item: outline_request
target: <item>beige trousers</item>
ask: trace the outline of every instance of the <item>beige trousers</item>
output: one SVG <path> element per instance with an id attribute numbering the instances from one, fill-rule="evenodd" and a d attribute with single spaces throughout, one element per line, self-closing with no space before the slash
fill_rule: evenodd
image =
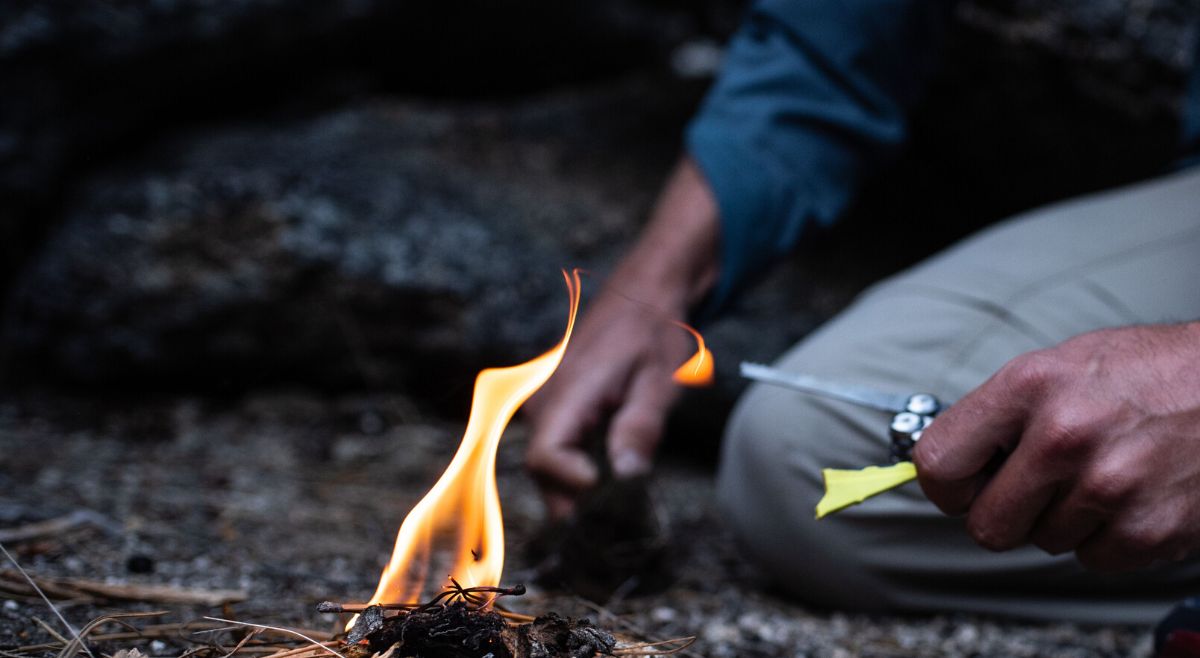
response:
<path id="1" fill-rule="evenodd" d="M 781 357 L 775 364 L 786 369 L 900 393 L 928 391 L 946 400 L 958 399 L 1015 356 L 1100 327 L 1200 319 L 1200 171 L 1200 166 L 1168 177 L 1052 206 L 1011 219 L 869 289 L 847 310 Z M 812 512 L 823 491 L 822 467 L 854 468 L 887 462 L 886 414 L 761 384 L 752 386 L 737 406 L 727 428 L 718 483 L 719 497 L 748 555 L 781 587 L 812 604 L 857 611 L 962 612 L 1101 623 L 1150 623 L 1161 617 L 1175 600 L 1200 593 L 1200 560 L 1130 574 L 1108 575 L 1085 572 L 1072 555 L 1052 557 L 1032 547 L 994 554 L 972 544 L 961 519 L 942 516 L 914 482 L 818 522 Z"/>

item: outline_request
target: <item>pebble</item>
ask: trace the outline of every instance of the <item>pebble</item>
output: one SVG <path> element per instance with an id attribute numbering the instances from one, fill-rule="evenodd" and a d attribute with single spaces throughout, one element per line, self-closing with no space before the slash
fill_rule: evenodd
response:
<path id="1" fill-rule="evenodd" d="M 126 562 L 126 567 L 129 572 L 139 574 L 145 574 L 152 573 L 155 568 L 155 561 L 149 556 L 142 554 L 134 554 L 129 557 Z"/>
<path id="2" fill-rule="evenodd" d="M 664 606 L 654 607 L 651 613 L 651 617 L 655 622 L 664 623 L 673 621 L 676 619 L 677 615 L 676 611 L 672 608 Z"/>

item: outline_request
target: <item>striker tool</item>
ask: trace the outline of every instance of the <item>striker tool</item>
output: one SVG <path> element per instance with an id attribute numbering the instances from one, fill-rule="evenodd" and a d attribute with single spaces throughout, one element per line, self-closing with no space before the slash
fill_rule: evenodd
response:
<path id="1" fill-rule="evenodd" d="M 891 394 L 865 387 L 842 384 L 798 373 L 787 372 L 762 364 L 743 362 L 740 367 L 741 376 L 757 381 L 789 388 L 806 393 L 847 402 L 893 414 L 889 426 L 889 435 L 891 439 L 890 466 L 872 466 L 859 470 L 823 469 L 826 492 L 816 508 L 816 517 L 819 519 L 916 478 L 916 469 L 911 460 L 911 452 L 923 431 L 946 406 L 935 396 L 929 393 Z"/>

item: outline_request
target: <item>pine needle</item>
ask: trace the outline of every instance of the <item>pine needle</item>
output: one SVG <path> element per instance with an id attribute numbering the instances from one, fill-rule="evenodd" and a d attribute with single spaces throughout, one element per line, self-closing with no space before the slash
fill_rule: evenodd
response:
<path id="1" fill-rule="evenodd" d="M 611 653 L 615 656 L 663 656 L 676 654 L 688 649 L 696 640 L 696 636 L 677 638 L 655 642 L 648 642 L 617 648 Z M 668 649 L 663 648 L 677 643 L 681 646 Z"/>
<path id="2" fill-rule="evenodd" d="M 304 634 L 294 630 L 285 628 L 266 625 L 235 621 L 226 619 L 206 616 L 204 618 L 208 620 L 255 628 L 274 631 L 297 636 L 317 647 L 339 658 L 347 658 L 342 654 L 320 642 Z"/>
<path id="3" fill-rule="evenodd" d="M 0 542 L 0 550 L 4 555 L 37 593 L 54 614 L 64 626 L 73 636 L 90 658 L 96 658 L 90 648 L 84 643 L 76 629 L 68 622 L 24 569 Z"/>

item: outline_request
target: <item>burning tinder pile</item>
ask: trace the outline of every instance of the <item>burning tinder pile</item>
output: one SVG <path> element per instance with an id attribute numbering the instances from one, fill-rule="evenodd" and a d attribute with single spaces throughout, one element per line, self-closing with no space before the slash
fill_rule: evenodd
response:
<path id="1" fill-rule="evenodd" d="M 370 601 L 365 604 L 323 603 L 318 610 L 329 613 L 353 613 L 341 651 L 346 658 L 363 658 L 379 654 L 433 658 L 532 658 L 640 655 L 665 655 L 686 649 L 691 639 L 652 643 L 624 641 L 585 620 L 568 619 L 552 613 L 534 618 L 506 611 L 498 601 L 503 597 L 524 594 L 524 586 L 502 587 L 500 583 L 504 564 L 504 534 L 502 512 L 496 482 L 496 457 L 503 432 L 519 407 L 550 378 L 565 354 L 580 303 L 580 274 L 564 274 L 571 302 L 566 328 L 560 343 L 536 358 L 513 367 L 484 369 L 477 377 L 470 414 L 460 447 L 442 476 L 405 518 L 399 530 L 393 554 Z M 698 332 L 681 324 L 696 338 L 699 349 L 676 373 L 676 381 L 690 385 L 706 383 L 713 375 L 712 361 Z M 426 600 L 421 599 L 430 579 L 439 580 L 438 574 L 449 574 L 449 587 Z"/>

